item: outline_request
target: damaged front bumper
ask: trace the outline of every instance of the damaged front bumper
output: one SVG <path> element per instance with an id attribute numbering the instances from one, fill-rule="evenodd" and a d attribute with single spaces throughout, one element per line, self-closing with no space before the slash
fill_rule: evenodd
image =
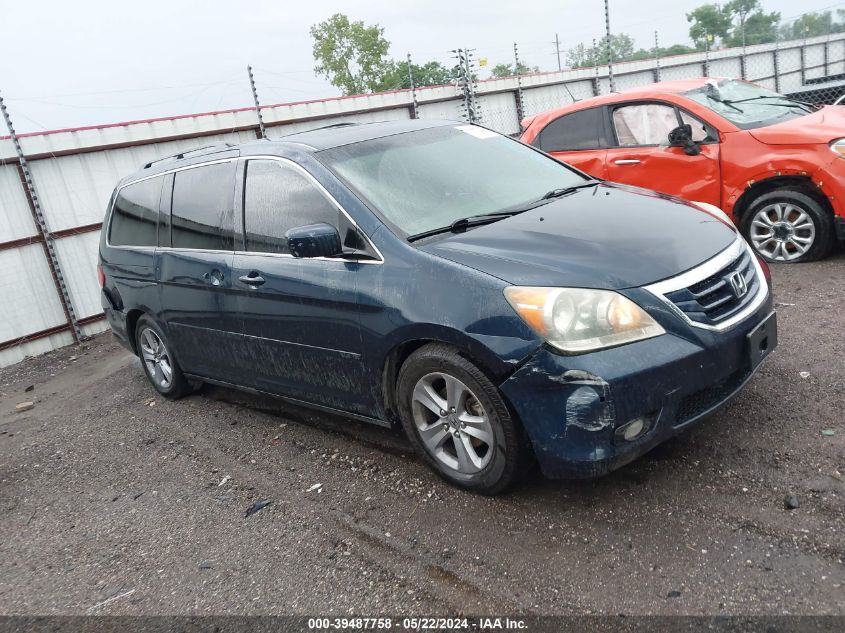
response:
<path id="1" fill-rule="evenodd" d="M 760 365 L 750 350 L 755 329 L 768 326 L 772 336 L 772 348 L 776 343 L 776 326 L 770 298 L 754 314 L 727 332 L 691 331 L 689 337 L 672 333 L 631 344 L 578 356 L 564 356 L 544 347 L 536 351 L 525 364 L 501 385 L 501 389 L 517 412 L 529 436 L 543 473 L 550 478 L 587 478 L 603 475 L 629 462 L 721 407 L 744 386 Z M 630 439 L 623 437 L 627 424 L 643 430 Z"/>

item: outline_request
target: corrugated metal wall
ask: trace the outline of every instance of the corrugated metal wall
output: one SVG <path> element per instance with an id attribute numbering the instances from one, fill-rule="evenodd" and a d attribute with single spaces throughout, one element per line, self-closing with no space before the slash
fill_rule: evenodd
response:
<path id="1" fill-rule="evenodd" d="M 252 108 L 21 136 L 21 141 L 43 209 L 47 228 L 55 240 L 57 256 L 75 315 L 85 336 L 105 329 L 95 271 L 100 224 L 115 182 L 149 160 L 218 141 L 240 142 L 257 138 L 257 122 Z M 0 367 L 75 341 L 33 214 L 11 140 L 0 138 L 0 268 L 4 271 L 0 284 Z M 740 48 L 660 59 L 660 78 L 664 80 L 699 77 L 708 69 L 711 76 L 741 76 L 744 66 L 747 79 L 787 93 L 797 91 L 809 80 L 845 72 L 845 33 L 822 38 L 747 47 L 743 66 Z M 279 136 L 340 121 L 365 122 L 411 118 L 413 110 L 410 91 L 400 91 L 279 105 L 261 109 L 270 136 Z M 609 92 L 607 67 L 525 75 L 521 79 L 525 115 L 535 114 L 580 99 Z M 519 132 L 515 77 L 481 82 L 477 91 L 483 123 L 507 135 Z M 418 89 L 419 117 L 461 119 L 461 100 L 453 85 Z M 614 65 L 617 90 L 650 84 L 657 76 L 653 59 Z"/>

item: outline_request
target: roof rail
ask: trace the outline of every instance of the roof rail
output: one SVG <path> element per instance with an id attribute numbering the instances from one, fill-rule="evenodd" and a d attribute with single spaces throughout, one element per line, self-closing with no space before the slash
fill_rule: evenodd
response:
<path id="1" fill-rule="evenodd" d="M 234 144 L 224 142 L 223 143 L 219 143 L 203 146 L 164 157 L 151 161 L 144 165 L 143 169 L 149 169 L 152 165 L 169 160 L 178 160 L 197 153 L 211 153 L 211 150 L 222 151 L 234 147 Z"/>

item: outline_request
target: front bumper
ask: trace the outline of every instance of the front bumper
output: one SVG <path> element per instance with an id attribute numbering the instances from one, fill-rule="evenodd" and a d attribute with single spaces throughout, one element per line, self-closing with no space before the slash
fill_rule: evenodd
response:
<path id="1" fill-rule="evenodd" d="M 760 365 L 751 360 L 748 335 L 771 314 L 772 301 L 770 293 L 763 305 L 742 322 L 726 332 L 671 332 L 652 339 L 580 356 L 563 356 L 545 347 L 536 351 L 523 366 L 500 386 L 519 416 L 530 438 L 543 473 L 550 478 L 587 478 L 603 475 L 629 462 L 718 409 L 740 391 Z M 649 422 L 648 431 L 631 441 L 625 441 L 616 429 L 641 416 Z"/>

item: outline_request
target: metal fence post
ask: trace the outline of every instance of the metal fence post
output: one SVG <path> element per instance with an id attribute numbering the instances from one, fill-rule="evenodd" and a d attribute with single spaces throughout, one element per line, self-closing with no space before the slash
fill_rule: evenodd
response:
<path id="1" fill-rule="evenodd" d="M 654 32 L 654 47 L 655 63 L 655 67 L 653 71 L 653 75 L 655 83 L 659 82 L 661 81 L 660 58 L 660 53 L 658 36 L 658 32 L 656 29 Z"/>
<path id="2" fill-rule="evenodd" d="M 261 109 L 251 66 L 249 64 L 247 67 L 250 84 L 259 126 L 260 138 L 265 139 L 266 137 L 266 132 L 261 111 Z"/>
<path id="3" fill-rule="evenodd" d="M 776 36 L 775 45 L 773 52 L 774 79 L 775 85 L 775 92 L 780 92 L 780 67 L 779 60 L 780 62 L 779 47 L 779 32 Z"/>
<path id="4" fill-rule="evenodd" d="M 41 205 L 27 160 L 22 150 L 18 137 L 3 99 L 0 94 L 0 110 L 10 134 L 18 159 L 19 171 L 32 214 L 39 231 L 44 249 L 66 318 L 71 327 L 71 332 L 75 342 L 79 342 L 84 336 L 77 320 L 63 273 L 58 258 L 55 247 L 54 239 L 47 226 Z"/>
<path id="5" fill-rule="evenodd" d="M 521 130 L 521 122 L 524 117 L 524 105 L 521 78 L 520 66 L 517 43 L 513 44 L 515 65 L 514 68 L 516 74 L 517 84 L 517 88 L 515 92 L 515 98 L 517 114 L 517 128 Z"/>
<path id="6" fill-rule="evenodd" d="M 412 119 L 418 119 L 419 117 L 418 104 L 415 84 L 412 72 L 412 65 L 410 52 L 407 56 L 408 71 L 409 85 L 411 92 L 412 99 L 411 116 Z"/>

